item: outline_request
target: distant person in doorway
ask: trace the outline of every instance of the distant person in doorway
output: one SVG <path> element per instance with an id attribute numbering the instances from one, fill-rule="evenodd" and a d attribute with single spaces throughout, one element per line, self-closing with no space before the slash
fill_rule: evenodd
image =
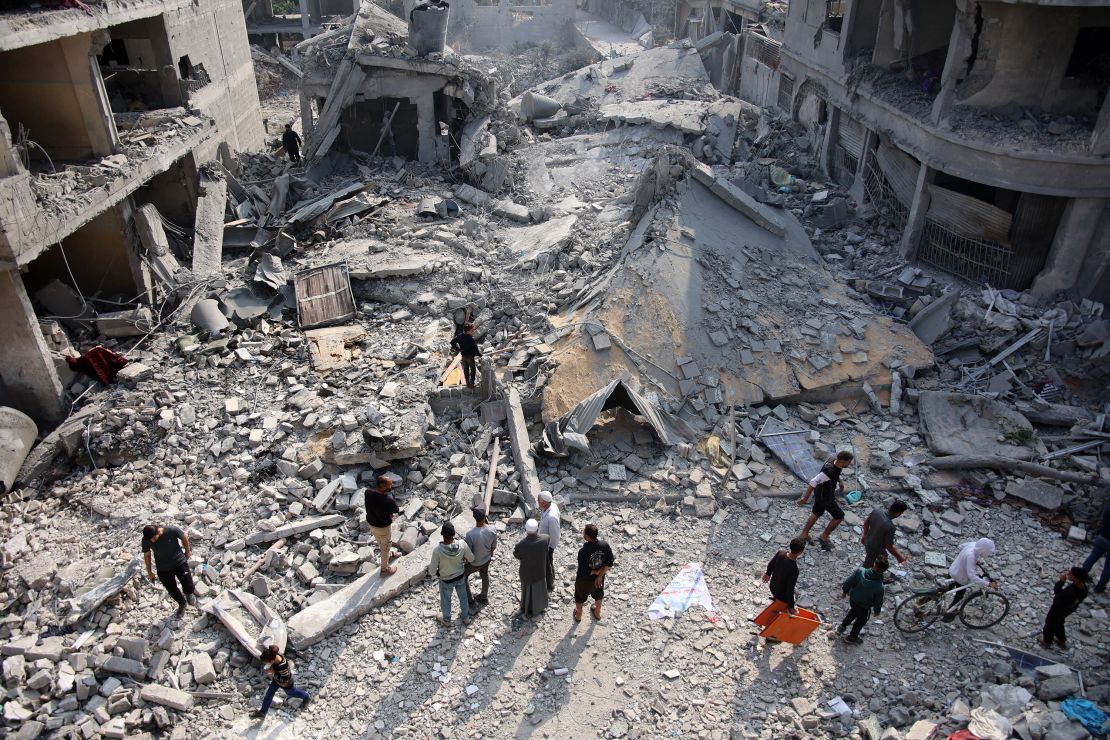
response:
<path id="1" fill-rule="evenodd" d="M 473 323 L 465 323 L 462 329 L 452 340 L 450 344 L 452 350 L 460 353 L 465 382 L 468 388 L 475 388 L 477 377 L 477 358 L 481 356 L 481 352 L 474 337 L 475 327 Z"/>
<path id="2" fill-rule="evenodd" d="M 178 604 L 177 617 L 183 616 L 186 609 L 186 603 L 196 605 L 195 588 L 188 560 L 192 553 L 187 533 L 178 527 L 149 524 L 143 527 L 141 547 L 146 567 L 148 579 L 153 583 L 157 569 L 157 577 L 173 600 Z M 155 568 L 152 570 L 152 554 Z"/>
<path id="3" fill-rule="evenodd" d="M 819 543 L 823 550 L 832 550 L 833 546 L 829 539 L 830 534 L 837 528 L 844 518 L 844 512 L 836 500 L 837 488 L 843 496 L 844 486 L 840 479 L 842 471 L 853 461 L 853 453 L 841 450 L 836 456 L 825 463 L 818 474 L 811 479 L 804 495 L 798 502 L 799 507 L 807 505 L 812 495 L 814 499 L 813 509 L 799 537 L 808 541 L 810 536 L 810 530 L 822 515 L 828 512 L 832 519 L 819 537 Z"/>
<path id="4" fill-rule="evenodd" d="M 300 147 L 302 143 L 301 137 L 292 128 L 292 124 L 287 124 L 282 136 L 282 145 L 291 162 L 298 163 L 301 161 L 300 152 Z"/>

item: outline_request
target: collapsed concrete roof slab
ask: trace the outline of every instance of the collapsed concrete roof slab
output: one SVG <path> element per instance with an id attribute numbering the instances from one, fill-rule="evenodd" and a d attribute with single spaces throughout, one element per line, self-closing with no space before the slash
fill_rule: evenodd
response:
<path id="1" fill-rule="evenodd" d="M 962 455 L 993 456 L 1029 460 L 1041 451 L 1031 424 L 1023 415 L 1006 404 L 983 397 L 969 394 L 935 391 L 925 391 L 920 394 L 918 406 L 923 434 L 931 450 L 938 455 Z"/>
<path id="2" fill-rule="evenodd" d="M 641 221 L 611 272 L 595 287 L 591 295 L 555 323 L 573 328 L 556 346 L 552 356 L 559 364 L 544 392 L 544 419 L 560 418 L 581 399 L 581 389 L 602 386 L 619 370 L 628 370 L 643 388 L 670 400 L 670 411 L 695 424 L 708 422 L 715 404 L 830 398 L 851 392 L 865 380 L 879 387 L 890 383 L 890 367 L 904 364 L 920 369 L 932 364 L 932 354 L 909 329 L 878 313 L 846 290 L 824 270 L 798 221 L 782 213 L 785 234 L 779 237 L 758 226 L 691 177 L 686 179 L 668 206 L 657 205 Z M 599 353 L 583 323 L 595 323 L 608 334 L 613 347 Z M 678 358 L 692 358 L 700 372 L 694 378 L 680 372 Z"/>

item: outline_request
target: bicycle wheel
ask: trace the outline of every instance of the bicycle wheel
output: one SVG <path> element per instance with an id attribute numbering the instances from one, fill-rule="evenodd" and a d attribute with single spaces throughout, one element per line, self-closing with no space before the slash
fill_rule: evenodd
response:
<path id="1" fill-rule="evenodd" d="M 900 631 L 911 634 L 923 631 L 939 618 L 943 610 L 943 597 L 933 593 L 914 594 L 900 603 L 895 610 L 894 619 L 895 625 Z"/>
<path id="2" fill-rule="evenodd" d="M 1008 613 L 1010 606 L 1008 599 L 997 591 L 985 590 L 972 595 L 963 601 L 959 614 L 961 621 L 968 627 L 974 629 L 986 629 L 1000 622 Z"/>

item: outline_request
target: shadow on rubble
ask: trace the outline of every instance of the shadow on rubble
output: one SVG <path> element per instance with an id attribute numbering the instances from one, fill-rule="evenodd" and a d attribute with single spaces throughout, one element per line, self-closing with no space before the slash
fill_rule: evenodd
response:
<path id="1" fill-rule="evenodd" d="M 589 623 L 584 632 L 578 635 L 579 624 L 569 620 L 566 633 L 552 651 L 548 664 L 554 668 L 568 668 L 568 675 L 573 675 L 584 651 L 589 645 L 596 623 L 586 611 L 591 607 L 587 604 L 583 621 Z M 535 725 L 531 723 L 531 716 L 527 715 L 522 718 L 515 733 L 516 738 L 528 738 L 543 727 L 545 732 L 551 728 L 545 727 L 548 721 L 557 716 L 558 712 Z M 528 703 L 534 705 L 541 692 L 547 686 L 545 682 L 538 685 Z M 550 680 L 562 681 L 561 677 L 552 676 Z M 563 686 L 564 690 L 569 691 L 569 687 Z"/>
<path id="2" fill-rule="evenodd" d="M 451 628 L 438 624 L 434 635 L 417 656 L 412 659 L 408 670 L 402 679 L 389 678 L 397 688 L 381 698 L 373 710 L 366 715 L 370 718 L 369 736 L 376 732 L 384 736 L 392 736 L 398 727 L 406 724 L 424 709 L 422 704 L 436 693 L 441 685 L 431 668 L 426 674 L 419 673 L 420 665 L 439 663 L 443 669 L 442 674 L 448 673 L 457 656 L 463 637 L 458 631 L 462 624 L 456 619 Z M 372 723 L 380 718 L 385 724 L 385 728 L 375 728 Z M 438 587 L 435 592 L 438 611 Z M 453 606 L 457 611 L 457 603 Z"/>

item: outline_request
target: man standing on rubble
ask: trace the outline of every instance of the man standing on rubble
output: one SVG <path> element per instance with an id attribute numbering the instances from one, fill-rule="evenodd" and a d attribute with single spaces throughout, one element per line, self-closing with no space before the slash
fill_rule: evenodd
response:
<path id="1" fill-rule="evenodd" d="M 819 543 L 823 550 L 832 550 L 833 546 L 829 540 L 829 536 L 843 520 L 845 514 L 836 500 L 837 488 L 843 495 L 845 486 L 840 479 L 842 471 L 853 461 L 853 453 L 841 450 L 834 458 L 827 460 L 818 474 L 811 479 L 804 495 L 798 502 L 798 506 L 804 506 L 809 502 L 810 496 L 814 497 L 813 509 L 800 535 L 801 539 L 809 541 L 811 528 L 826 511 L 832 518 L 828 525 L 819 537 Z"/>
<path id="2" fill-rule="evenodd" d="M 155 579 L 155 573 L 151 566 L 152 552 L 157 573 L 157 578 L 178 605 L 176 616 L 182 617 L 186 609 L 186 603 L 196 605 L 195 588 L 188 561 L 192 553 L 187 533 L 175 526 L 162 526 L 149 524 L 143 527 L 141 547 L 145 562 L 148 578 L 153 583 Z"/>
<path id="3" fill-rule="evenodd" d="M 364 498 L 366 518 L 368 524 L 381 552 L 380 565 L 380 574 L 383 579 L 396 572 L 396 567 L 390 565 L 392 538 L 392 523 L 394 515 L 401 513 L 398 506 L 390 493 L 393 483 L 387 475 L 377 477 L 376 487 L 367 489 Z"/>
<path id="4" fill-rule="evenodd" d="M 1101 572 L 1096 585 L 1093 590 L 1097 594 L 1104 593 L 1110 580 L 1110 500 L 1102 508 L 1100 529 L 1094 541 L 1092 550 L 1081 567 L 1091 573 L 1100 558 L 1105 558 Z"/>
<path id="5" fill-rule="evenodd" d="M 889 553 L 900 564 L 904 563 L 908 558 L 895 548 L 894 541 L 896 526 L 893 520 L 901 516 L 908 507 L 904 501 L 896 500 L 885 510 L 879 507 L 875 508 L 864 522 L 861 543 L 865 548 L 865 558 L 862 565 L 865 570 L 873 567 L 877 559 L 885 553 Z"/>
<path id="6" fill-rule="evenodd" d="M 481 352 L 474 337 L 475 329 L 474 324 L 468 322 L 463 325 L 463 329 L 453 338 L 450 344 L 451 348 L 461 354 L 461 362 L 467 388 L 476 388 L 477 368 L 476 361 Z"/>
<path id="7" fill-rule="evenodd" d="M 300 162 L 300 154 L 299 150 L 302 142 L 301 137 L 292 128 L 292 124 L 287 124 L 282 136 L 282 145 L 291 162 L 296 163 Z"/>
<path id="8" fill-rule="evenodd" d="M 474 563 L 467 563 L 465 567 L 467 579 L 466 584 L 467 597 L 472 610 L 479 604 L 488 604 L 489 574 L 489 568 L 497 541 L 497 533 L 486 526 L 487 518 L 485 510 L 481 508 L 475 508 L 472 512 L 476 525 L 465 535 L 464 539 L 474 556 Z M 477 597 L 473 597 L 468 576 L 473 573 L 478 573 L 482 584 L 481 592 Z"/>
<path id="9" fill-rule="evenodd" d="M 548 536 L 548 548 L 546 563 L 546 577 L 547 589 L 549 593 L 553 592 L 555 585 L 554 552 L 558 544 L 561 528 L 560 513 L 557 505 L 553 503 L 553 495 L 548 491 L 540 491 L 538 503 L 542 513 L 539 522 L 539 534 Z"/>
<path id="10" fill-rule="evenodd" d="M 521 583 L 521 592 L 519 616 L 530 617 L 537 615 L 546 609 L 548 602 L 548 594 L 545 588 L 545 566 L 549 548 L 547 535 L 539 534 L 539 523 L 532 518 L 525 522 L 525 537 L 517 543 L 514 549 L 514 557 L 520 561 L 519 572 Z"/>

